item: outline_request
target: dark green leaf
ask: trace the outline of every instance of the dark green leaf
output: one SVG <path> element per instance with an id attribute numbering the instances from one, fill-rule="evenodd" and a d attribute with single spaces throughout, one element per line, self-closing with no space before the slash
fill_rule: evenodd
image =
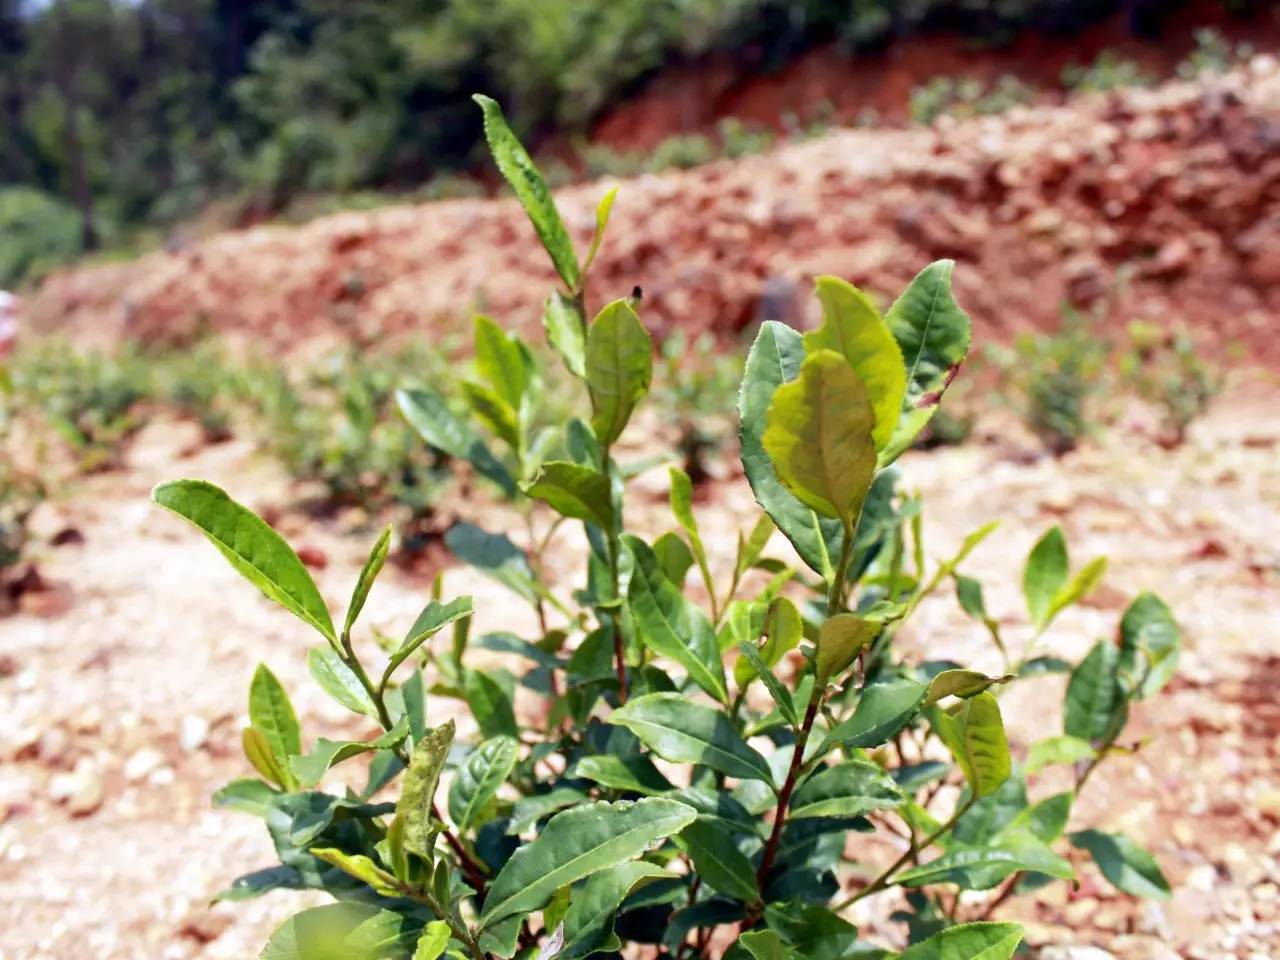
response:
<path id="1" fill-rule="evenodd" d="M 908 679 L 895 679 L 866 687 L 852 716 L 828 732 L 822 747 L 823 754 L 836 742 L 851 747 L 869 748 L 886 742 L 905 726 L 920 708 L 927 689 L 924 685 Z"/>
<path id="2" fill-rule="evenodd" d="M 404 740 L 408 733 L 408 718 L 402 718 L 393 729 L 374 739 L 365 741 L 337 741 L 321 738 L 315 744 L 310 755 L 302 756 L 292 756 L 289 761 L 290 768 L 303 787 L 312 787 L 319 783 L 329 769 L 343 761 L 362 754 L 382 749 L 392 749 Z"/>
<path id="3" fill-rule="evenodd" d="M 639 538 L 626 535 L 622 540 L 635 561 L 628 589 L 628 601 L 641 642 L 655 653 L 678 663 L 703 690 L 722 703 L 727 702 L 727 689 L 716 635 L 707 617 L 683 596 L 682 592 L 663 575 L 654 552 Z"/>
<path id="4" fill-rule="evenodd" d="M 491 534 L 471 524 L 457 522 L 445 535 L 446 546 L 460 559 L 513 591 L 530 603 L 536 600 L 539 592 L 525 553 L 518 548 L 503 534 Z"/>
<path id="5" fill-rule="evenodd" d="M 1023 937 L 1022 927 L 1015 923 L 999 923 L 979 922 L 952 927 L 913 946 L 898 956 L 897 960 L 1011 960 Z"/>
<path id="6" fill-rule="evenodd" d="M 1139 595 L 1128 607 L 1121 621 L 1120 632 L 1121 640 L 1119 670 L 1126 677 L 1135 698 L 1142 699 L 1152 696 L 1163 688 L 1176 671 L 1180 652 L 1180 631 L 1168 606 L 1157 595 L 1147 592 Z"/>
<path id="7" fill-rule="evenodd" d="M 659 756 L 674 763 L 700 763 L 727 775 L 743 779 L 756 779 L 772 785 L 773 777 L 766 760 L 738 735 L 725 713 L 690 701 L 680 694 L 658 693 L 632 699 L 608 718 L 610 723 L 627 727 Z"/>
<path id="8" fill-rule="evenodd" d="M 1070 834 L 1069 839 L 1073 845 L 1090 853 L 1108 881 L 1121 891 L 1141 898 L 1163 900 L 1168 899 L 1171 892 L 1169 884 L 1153 857 L 1127 837 L 1119 834 L 1110 834 L 1095 830 L 1086 830 Z"/>
<path id="9" fill-rule="evenodd" d="M 485 738 L 504 735 L 517 736 L 518 730 L 510 697 L 502 685 L 486 673 L 468 669 L 465 676 L 463 692 L 476 722 Z"/>
<path id="10" fill-rule="evenodd" d="M 717 892 L 748 903 L 753 903 L 759 898 L 754 869 L 750 861 L 734 844 L 733 838 L 726 830 L 699 818 L 686 826 L 677 840 L 690 856 L 696 875 Z"/>
<path id="11" fill-rule="evenodd" d="M 1063 879 L 1071 879 L 1074 875 L 1070 863 L 1052 852 L 1048 846 L 1028 833 L 1018 833 L 975 847 L 953 844 L 944 854 L 932 861 L 904 872 L 897 877 L 897 882 L 904 887 L 918 887 L 942 883 L 956 884 L 962 889 L 983 890 L 992 888 L 1015 872 L 1033 871 Z"/>
<path id="12" fill-rule="evenodd" d="M 1119 650 L 1111 642 L 1099 641 L 1073 672 L 1067 688 L 1064 706 L 1064 733 L 1091 743 L 1102 742 L 1112 737 L 1123 725 L 1127 717 L 1127 703 L 1118 676 Z"/>
<path id="13" fill-rule="evenodd" d="M 510 736 L 500 736 L 485 741 L 469 754 L 457 770 L 448 794 L 448 810 L 460 833 L 464 833 L 471 827 L 480 824 L 480 816 L 485 807 L 495 796 L 515 765 L 519 752 L 519 743 Z"/>
<path id="14" fill-rule="evenodd" d="M 874 810 L 891 809 L 900 805 L 905 798 L 893 780 L 876 764 L 860 760 L 848 760 L 831 767 L 820 770 L 801 784 L 792 798 L 789 815 L 793 819 L 816 817 L 855 817 Z"/>
<path id="15" fill-rule="evenodd" d="M 511 915 L 523 915 L 542 908 L 557 890 L 584 877 L 638 857 L 654 842 L 679 832 L 697 816 L 695 810 L 683 804 L 662 798 L 647 798 L 633 803 L 627 801 L 590 803 L 571 808 L 553 816 L 535 840 L 519 848 L 494 879 L 479 920 L 485 929 Z"/>
<path id="16" fill-rule="evenodd" d="M 601 754 L 581 758 L 573 768 L 575 775 L 592 781 L 610 789 L 649 795 L 659 795 L 672 790 L 673 786 L 657 769 L 647 756 L 639 754 L 627 756 L 612 754 Z"/>
<path id="17" fill-rule="evenodd" d="M 508 470 L 467 423 L 454 415 L 443 398 L 434 391 L 424 389 L 398 390 L 396 396 L 397 405 L 408 423 L 429 445 L 455 458 L 469 462 L 479 473 L 500 486 L 509 496 L 514 497 L 517 491 L 515 483 Z"/>
<path id="18" fill-rule="evenodd" d="M 569 907 L 563 918 L 563 946 L 558 956 L 564 960 L 585 956 L 597 952 L 613 952 L 621 949 L 622 944 L 613 933 L 613 919 L 623 901 L 638 884 L 670 876 L 665 871 L 653 864 L 641 860 L 619 864 L 594 874 L 582 886 L 571 894 Z"/>

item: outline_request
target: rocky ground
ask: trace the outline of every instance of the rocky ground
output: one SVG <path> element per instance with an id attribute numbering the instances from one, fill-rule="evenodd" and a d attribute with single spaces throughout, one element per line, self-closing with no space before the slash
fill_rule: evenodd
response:
<path id="1" fill-rule="evenodd" d="M 248 679 L 256 663 L 265 660 L 293 692 L 307 735 L 335 735 L 343 716 L 305 676 L 306 629 L 253 594 L 202 539 L 147 501 L 150 484 L 176 475 L 207 476 L 261 507 L 288 502 L 287 484 L 241 440 L 182 455 L 194 438 L 182 424 L 160 422 L 145 430 L 129 452 L 127 470 L 90 477 L 75 498 L 45 506 L 37 521 L 45 533 L 74 527 L 84 540 L 47 550 L 40 563 L 56 589 L 26 596 L 22 613 L 0 620 L 0 953 L 2 960 L 248 958 L 300 898 L 286 893 L 237 906 L 207 904 L 236 875 L 271 861 L 271 847 L 258 820 L 210 808 L 209 795 L 224 781 L 247 771 L 238 746 Z M 1113 566 L 1088 604 L 1064 615 L 1049 637 L 1051 647 L 1073 657 L 1114 629 L 1123 606 L 1139 589 L 1156 589 L 1168 599 L 1183 625 L 1187 647 L 1179 674 L 1162 697 L 1137 711 L 1142 750 L 1103 766 L 1076 808 L 1074 823 L 1124 830 L 1153 850 L 1176 889 L 1171 902 L 1145 905 L 1115 894 L 1087 864 L 1078 891 L 1057 885 L 1035 900 L 1002 908 L 1022 921 L 1044 960 L 1271 958 L 1280 944 L 1280 712 L 1274 693 L 1280 674 L 1275 628 L 1280 609 L 1280 388 L 1254 379 L 1226 394 L 1182 449 L 1164 451 L 1121 423 L 1062 461 L 1035 455 L 1032 442 L 991 427 L 964 446 L 906 456 L 905 480 L 925 494 L 930 554 L 945 557 L 967 531 L 994 517 L 1005 524 L 971 560 L 971 571 L 988 583 L 988 604 L 1014 644 L 1027 633 L 1017 587 L 1021 559 L 1038 534 L 1053 521 L 1065 525 L 1075 562 L 1105 552 Z M 293 542 L 307 548 L 323 591 L 336 602 L 345 596 L 372 538 L 284 512 L 279 527 Z M 979 631 L 958 615 L 952 597 L 927 602 L 904 642 L 912 650 L 996 667 Z M 1061 683 L 1042 679 L 1011 691 L 1007 723 L 1017 751 L 1056 720 Z M 370 601 L 369 625 L 393 630 L 415 614 L 429 585 L 422 578 L 397 571 L 384 575 Z M 749 492 L 728 459 L 700 508 L 704 530 L 733 530 L 755 516 Z M 449 592 L 475 594 L 482 628 L 530 629 L 495 586 L 457 568 L 445 575 Z M 662 470 L 632 482 L 641 527 L 656 531 L 668 526 Z M 891 944 L 900 931 L 887 921 L 895 894 L 864 900 L 858 918 L 867 935 Z M 728 537 L 709 544 L 717 568 L 732 563 Z M 497 527 L 502 515 L 475 505 L 481 520 Z"/>
<path id="2" fill-rule="evenodd" d="M 615 206 L 610 234 L 593 274 L 593 303 L 643 289 L 651 324 L 734 332 L 761 317 L 795 317 L 809 308 L 808 277 L 830 271 L 878 293 L 893 294 L 929 259 L 957 257 L 956 285 L 985 338 L 1056 321 L 1063 300 L 1084 306 L 1107 301 L 1116 317 L 1185 321 L 1211 331 L 1217 344 L 1238 343 L 1256 357 L 1280 361 L 1280 344 L 1271 327 L 1280 299 L 1280 75 L 1275 58 L 1262 55 L 1228 75 L 1082 98 L 1065 105 L 1016 109 L 1000 116 L 905 130 L 838 130 L 818 140 L 784 146 L 767 154 L 626 182 Z M 291 344 L 304 330 L 370 338 L 402 329 L 434 329 L 482 307 L 512 324 L 536 326 L 552 274 L 515 202 L 479 199 L 335 215 L 298 228 L 261 226 L 119 264 L 60 272 L 34 292 L 27 306 L 37 326 L 63 328 L 79 337 L 180 336 L 196 329 L 242 330 L 256 339 Z M 604 184 L 593 183 L 557 192 L 571 231 L 586 244 Z"/>

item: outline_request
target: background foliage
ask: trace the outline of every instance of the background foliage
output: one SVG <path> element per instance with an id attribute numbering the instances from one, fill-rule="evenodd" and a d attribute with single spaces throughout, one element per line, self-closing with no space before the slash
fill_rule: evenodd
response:
<path id="1" fill-rule="evenodd" d="M 300 194 L 417 187 L 440 173 L 474 162 L 481 129 L 466 98 L 473 89 L 489 90 L 510 107 L 526 134 L 581 132 L 602 108 L 626 95 L 661 65 L 727 49 L 760 70 L 778 66 L 813 44 L 836 39 L 852 52 L 875 50 L 893 38 L 921 31 L 946 31 L 999 43 L 1026 29 L 1067 34 L 1124 9 L 1134 30 L 1152 32 L 1175 4 L 1111 0 L 910 0 L 609 0 L 358 0 L 51 0 L 0 0 L 0 238 L 0 285 L 11 285 L 83 250 L 128 243 L 141 228 L 173 225 L 228 196 L 249 213 L 276 212 Z"/>

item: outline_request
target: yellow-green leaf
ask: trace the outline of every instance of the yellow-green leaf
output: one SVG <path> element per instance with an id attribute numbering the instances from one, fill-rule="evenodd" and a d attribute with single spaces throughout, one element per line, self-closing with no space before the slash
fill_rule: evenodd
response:
<path id="1" fill-rule="evenodd" d="M 842 356 L 825 348 L 806 357 L 797 380 L 778 386 L 769 407 L 762 442 L 785 488 L 813 510 L 826 516 L 839 517 L 846 526 L 854 525 L 872 481 L 876 466 L 876 452 L 872 434 L 875 421 L 865 385 Z"/>
<path id="2" fill-rule="evenodd" d="M 958 763 L 976 796 L 983 797 L 992 793 L 1011 775 L 1011 757 L 997 700 L 990 692 L 984 692 L 964 701 L 954 712 L 948 713 L 934 706 L 928 712 L 931 725 Z"/>
<path id="3" fill-rule="evenodd" d="M 865 385 L 875 418 L 873 437 L 877 450 L 882 449 L 892 436 L 900 416 L 906 388 L 906 372 L 902 352 L 878 310 L 862 292 L 844 280 L 831 276 L 822 276 L 816 280 L 816 292 L 823 309 L 824 320 L 819 328 L 804 335 L 805 350 L 811 354 L 821 349 L 833 350 L 846 358 Z"/>

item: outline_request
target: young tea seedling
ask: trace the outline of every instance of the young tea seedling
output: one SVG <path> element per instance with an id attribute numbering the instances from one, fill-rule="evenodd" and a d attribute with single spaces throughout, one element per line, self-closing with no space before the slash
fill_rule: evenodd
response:
<path id="1" fill-rule="evenodd" d="M 951 294 L 951 262 L 927 265 L 883 314 L 858 289 L 833 276 L 816 280 L 823 323 L 805 334 L 775 321 L 761 326 L 745 364 L 738 400 L 742 465 L 763 514 L 738 540 L 730 577 L 711 564 L 686 474 L 671 470 L 672 530 L 650 541 L 630 528 L 629 468 L 617 460 L 618 442 L 651 386 L 654 348 L 632 298 L 613 299 L 588 319 L 586 285 L 614 200 L 605 195 L 587 256 L 580 261 L 545 183 L 492 100 L 479 98 L 496 164 L 514 188 L 563 284 L 546 301 L 547 337 L 586 394 L 581 417 L 535 428 L 542 378 L 529 346 L 488 319 L 476 322 L 476 377 L 462 387 L 471 417 L 459 416 L 430 390 L 402 391 L 398 404 L 427 442 L 468 463 L 512 503 L 523 527 L 513 536 L 460 525 L 449 534 L 452 549 L 537 612 L 538 634 L 476 633 L 486 618 L 467 598 L 435 596 L 375 662 L 356 652 L 358 618 L 387 555 L 388 535 L 376 542 L 339 622 L 292 549 L 272 529 L 213 485 L 185 479 L 156 487 L 154 500 L 195 524 L 248 580 L 320 635 L 308 661 L 314 681 L 368 727 L 362 740 L 305 740 L 286 692 L 265 665 L 253 676 L 244 749 L 257 777 L 228 784 L 216 802 L 263 817 L 281 862 L 240 878 L 223 897 L 237 900 L 283 889 L 325 890 L 336 902 L 296 914 L 276 931 L 262 955 L 271 958 L 579 958 L 598 953 L 675 958 L 1009 960 L 1024 936 L 1018 924 L 986 919 L 1009 897 L 1076 876 L 1067 845 L 1091 855 L 1106 878 L 1129 894 L 1164 898 L 1169 888 L 1153 858 L 1125 836 L 1066 828 L 1073 804 L 1101 761 L 1118 750 L 1131 706 L 1159 692 L 1176 665 L 1180 634 L 1166 607 L 1151 594 L 1136 599 L 1117 629 L 1075 666 L 1048 652 L 1054 619 L 1097 584 L 1102 560 L 1072 572 L 1061 530 L 1049 531 L 1029 557 L 1023 583 L 1033 641 L 1013 651 L 986 607 L 981 585 L 959 569 L 995 524 L 980 528 L 944 563 L 927 561 L 920 501 L 900 492 L 895 462 L 928 423 L 970 348 L 970 321 Z M 1009 664 L 1002 676 L 907 656 L 896 640 L 924 600 L 949 583 Z M 1069 671 L 1062 732 L 1038 729 L 1029 755 L 1014 762 L 998 694 L 1054 671 Z M 902 903 L 899 943 L 867 939 L 854 923 L 854 903 L 881 893 Z M 319 789 L 333 767 L 357 757 L 369 759 L 366 785 L 341 795 Z M 554 580 L 542 563 L 549 532 L 570 525 L 578 540 L 576 570 L 559 557 Z M 1035 801 L 1040 770 L 1070 766 L 1072 787 Z M 523 673 L 478 669 L 472 647 L 509 654 Z M 775 529 L 791 543 L 798 566 L 764 555 Z M 684 588 L 692 574 L 710 599 L 702 606 Z"/>

